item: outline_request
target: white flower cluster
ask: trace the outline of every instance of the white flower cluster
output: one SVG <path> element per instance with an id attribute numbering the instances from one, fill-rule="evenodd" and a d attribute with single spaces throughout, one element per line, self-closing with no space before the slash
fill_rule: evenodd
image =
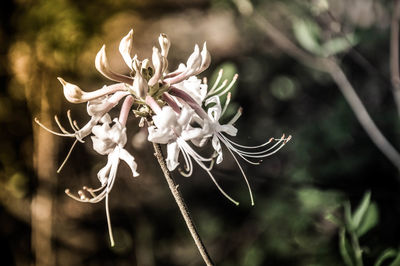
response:
<path id="1" fill-rule="evenodd" d="M 95 203 L 105 199 L 107 218 L 112 246 L 113 242 L 108 204 L 108 196 L 113 186 L 120 160 L 128 164 L 134 176 L 138 176 L 136 163 L 133 156 L 124 148 L 127 142 L 126 129 L 127 118 L 132 109 L 136 117 L 140 117 L 139 127 L 148 126 L 148 138 L 150 142 L 167 145 L 167 168 L 171 171 L 178 169 L 184 176 L 190 176 L 193 171 L 193 161 L 203 168 L 224 196 L 236 204 L 239 204 L 227 194 L 219 185 L 211 172 L 213 166 L 223 161 L 223 145 L 236 162 L 248 186 L 252 205 L 254 204 L 250 186 L 246 176 L 236 156 L 252 164 L 259 164 L 261 158 L 270 156 L 285 145 L 291 137 L 272 138 L 259 146 L 244 146 L 233 141 L 227 136 L 236 136 L 237 130 L 234 125 L 243 110 L 238 110 L 228 123 L 222 125 L 220 120 L 226 111 L 231 99 L 230 91 L 237 78 L 236 74 L 229 84 L 227 80 L 221 82 L 222 72 L 221 70 L 214 85 L 209 89 L 206 81 L 202 82 L 196 76 L 209 67 L 211 59 L 205 42 L 201 51 L 197 45 L 185 64 L 181 64 L 175 71 L 169 73 L 167 57 L 171 42 L 164 33 L 159 36 L 160 49 L 153 47 L 152 59 L 139 60 L 138 56 L 133 54 L 133 31 L 131 30 L 120 42 L 119 50 L 126 64 L 131 70 L 130 76 L 117 73 L 110 68 L 105 51 L 104 45 L 98 53 L 95 62 L 96 69 L 106 77 L 118 83 L 90 92 L 85 92 L 75 85 L 58 78 L 62 85 L 65 97 L 71 103 L 87 103 L 87 112 L 91 118 L 87 124 L 80 128 L 67 111 L 72 132 L 66 130 L 56 117 L 56 122 L 62 133 L 50 130 L 36 119 L 39 125 L 56 135 L 75 138 L 74 146 L 77 141 L 84 142 L 84 138 L 92 134 L 93 149 L 100 154 L 108 157 L 107 164 L 97 173 L 101 186 L 95 189 L 84 187 L 75 197 L 67 188 L 66 193 L 77 201 Z M 194 148 L 203 146 L 210 140 L 214 152 L 209 156 L 200 155 Z M 111 119 L 108 112 L 117 105 L 124 98 L 118 118 Z M 226 96 L 225 104 L 221 104 L 221 96 Z"/>

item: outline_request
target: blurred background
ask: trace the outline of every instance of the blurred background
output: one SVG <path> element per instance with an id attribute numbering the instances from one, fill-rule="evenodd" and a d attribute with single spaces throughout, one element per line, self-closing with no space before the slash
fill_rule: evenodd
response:
<path id="1" fill-rule="evenodd" d="M 224 198 L 200 168 L 190 179 L 173 173 L 211 256 L 217 265 L 344 265 L 343 258 L 347 250 L 353 260 L 352 246 L 345 241 L 354 236 L 346 225 L 343 204 L 349 204 L 355 209 L 367 191 L 371 192 L 371 206 L 363 233 L 357 235 L 365 265 L 371 265 L 389 248 L 396 250 L 400 243 L 400 183 L 399 170 L 374 144 L 363 129 L 330 73 L 294 53 L 278 40 L 283 36 L 304 53 L 318 59 L 334 60 L 352 84 L 375 123 L 395 149 L 400 148 L 400 125 L 392 90 L 390 67 L 391 20 L 394 1 L 360 0 L 250 0 L 166 0 L 108 0 L 88 1 L 66 0 L 9 0 L 0 2 L 0 222 L 1 265 L 202 265 L 201 259 L 154 158 L 151 144 L 142 139 L 146 137 L 137 127 L 138 120 L 131 116 L 128 122 L 128 150 L 135 156 L 140 176 L 134 179 L 125 165 L 121 165 L 110 199 L 110 209 L 116 245 L 113 249 L 109 243 L 104 203 L 92 204 L 79 203 L 66 196 L 64 191 L 67 187 L 74 193 L 84 186 L 97 187 L 96 173 L 107 160 L 93 151 L 91 140 L 77 146 L 60 174 L 56 173 L 74 140 L 54 136 L 40 129 L 32 118 L 37 117 L 45 124 L 55 129 L 54 115 L 58 115 L 63 125 L 68 123 L 66 112 L 68 108 L 80 125 L 88 120 L 85 104 L 73 105 L 64 100 L 61 86 L 56 78 L 60 76 L 88 91 L 113 83 L 101 76 L 94 67 L 95 55 L 104 43 L 111 66 L 118 72 L 129 72 L 118 52 L 119 41 L 133 27 L 137 53 L 141 59 L 149 57 L 160 33 L 166 33 L 172 41 L 169 57 L 170 71 L 186 60 L 196 43 L 206 41 L 213 60 L 209 69 L 199 77 L 208 77 L 210 85 L 221 67 L 229 80 L 237 72 L 239 79 L 234 89 L 231 114 L 241 105 L 245 110 L 236 125 L 240 131 L 235 140 L 244 145 L 256 145 L 272 137 L 280 137 L 284 132 L 294 137 L 280 152 L 268 158 L 259 167 L 242 163 L 254 191 L 255 207 L 251 206 L 246 187 L 238 168 L 229 156 L 213 170 L 223 188 L 242 203 L 237 207 Z M 340 235 L 344 227 L 347 231 L 344 238 Z"/>

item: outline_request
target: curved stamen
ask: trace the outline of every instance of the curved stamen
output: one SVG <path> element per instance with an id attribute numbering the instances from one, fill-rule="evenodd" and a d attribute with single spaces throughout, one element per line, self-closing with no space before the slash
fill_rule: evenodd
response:
<path id="1" fill-rule="evenodd" d="M 75 137 L 75 134 L 65 134 L 57 132 L 54 131 L 48 128 L 39 121 L 38 118 L 35 117 L 34 120 L 38 125 L 47 131 L 55 135 L 63 137 Z"/>
<path id="2" fill-rule="evenodd" d="M 238 78 L 238 74 L 235 74 L 232 80 L 228 86 L 221 92 L 216 95 L 220 97 L 229 91 L 233 86 Z M 215 91 L 215 93 L 219 92 L 217 91 L 219 90 Z"/>
<path id="3" fill-rule="evenodd" d="M 220 69 L 218 73 L 218 75 L 216 81 L 214 83 L 212 88 L 208 91 L 207 96 L 207 97 L 213 93 L 214 93 L 214 92 L 218 85 L 222 77 L 223 73 L 223 69 Z"/>
<path id="4" fill-rule="evenodd" d="M 78 139 L 76 139 L 72 145 L 64 160 L 60 166 L 57 170 L 56 172 L 59 173 L 60 173 L 60 172 L 66 163 L 70 156 L 75 146 L 78 141 Z"/>

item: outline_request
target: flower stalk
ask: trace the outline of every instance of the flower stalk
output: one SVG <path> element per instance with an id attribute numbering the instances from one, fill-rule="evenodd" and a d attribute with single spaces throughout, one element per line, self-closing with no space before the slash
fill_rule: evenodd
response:
<path id="1" fill-rule="evenodd" d="M 164 159 L 160 144 L 153 143 L 153 147 L 155 152 L 154 156 L 155 155 L 167 182 L 170 190 L 178 206 L 183 218 L 190 233 L 198 249 L 198 250 L 206 265 L 211 266 L 209 265 L 214 265 L 208 252 L 207 251 L 205 246 L 201 239 L 199 234 L 190 215 L 185 203 L 178 189 L 179 185 L 178 187 L 173 179 L 169 170 L 168 169 Z"/>

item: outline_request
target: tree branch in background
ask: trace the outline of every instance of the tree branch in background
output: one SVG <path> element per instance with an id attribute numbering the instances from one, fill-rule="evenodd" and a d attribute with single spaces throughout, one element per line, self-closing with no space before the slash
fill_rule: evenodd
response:
<path id="1" fill-rule="evenodd" d="M 345 74 L 335 59 L 329 58 L 317 57 L 309 54 L 301 49 L 283 34 L 265 18 L 255 11 L 251 17 L 256 25 L 275 43 L 275 45 L 300 62 L 312 68 L 328 73 L 337 85 L 356 116 L 361 125 L 377 148 L 384 154 L 395 167 L 400 171 L 400 154 L 385 137 L 373 121 Z M 400 103 L 400 92 L 399 94 L 399 105 Z"/>
<path id="2" fill-rule="evenodd" d="M 393 12 L 392 16 L 391 25 L 391 30 L 390 53 L 390 65 L 391 79 L 393 90 L 394 99 L 396 104 L 398 114 L 400 115 L 400 81 L 399 58 L 399 31 L 400 9 L 400 0 L 394 0 Z"/>

